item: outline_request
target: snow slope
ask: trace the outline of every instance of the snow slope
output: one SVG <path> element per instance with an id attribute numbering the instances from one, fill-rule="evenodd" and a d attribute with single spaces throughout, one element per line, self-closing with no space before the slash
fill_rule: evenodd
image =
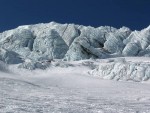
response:
<path id="1" fill-rule="evenodd" d="M 20 113 L 71 113 L 69 112 L 76 113 L 150 113 L 150 91 L 149 89 L 150 85 L 148 81 L 146 83 L 128 82 L 119 82 L 107 80 L 102 80 L 96 77 L 89 76 L 88 72 L 93 69 L 97 62 L 93 66 L 89 61 L 85 61 L 65 62 L 61 63 L 53 62 L 53 66 L 46 70 L 36 70 L 32 71 L 21 69 L 17 69 L 10 67 L 9 69 L 9 73 L 0 72 L 0 112 L 5 113 L 7 112 Z"/>

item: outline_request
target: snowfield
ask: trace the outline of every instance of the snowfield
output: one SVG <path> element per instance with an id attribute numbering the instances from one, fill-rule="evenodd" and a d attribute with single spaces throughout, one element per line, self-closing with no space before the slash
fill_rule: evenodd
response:
<path id="1" fill-rule="evenodd" d="M 150 113 L 150 86 L 149 81 L 138 83 L 140 82 L 123 81 L 119 82 L 110 80 L 103 80 L 96 76 L 94 77 L 88 74 L 96 67 L 99 67 L 99 65 L 113 60 L 107 59 L 101 60 L 88 60 L 67 62 L 65 61 L 53 61 L 50 67 L 46 70 L 37 70 L 31 71 L 23 69 L 18 69 L 16 65 L 9 66 L 9 71 L 0 72 L 0 112 L 3 113 L 47 113 Z M 131 60 L 135 62 L 140 62 L 140 60 L 135 58 L 126 58 L 127 61 Z M 148 61 L 148 58 L 143 61 Z M 2 71 L 5 68 L 1 68 Z"/>

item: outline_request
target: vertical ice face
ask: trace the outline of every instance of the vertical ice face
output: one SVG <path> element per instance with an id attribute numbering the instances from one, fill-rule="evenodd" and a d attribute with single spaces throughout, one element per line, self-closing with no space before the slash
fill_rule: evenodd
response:
<path id="1" fill-rule="evenodd" d="M 150 56 L 150 27 L 147 28 L 140 31 L 134 31 L 132 32 L 129 28 L 125 27 L 118 29 L 111 27 L 107 26 L 103 26 L 96 28 L 90 26 L 86 26 L 71 24 L 61 24 L 54 22 L 50 22 L 52 23 L 21 26 L 15 29 L 7 31 L 0 33 L 0 48 L 12 53 L 13 52 L 18 55 L 18 57 L 25 61 L 27 60 L 25 59 L 29 59 L 32 61 L 39 61 L 51 59 L 77 60 L 87 59 L 92 58 L 103 58 L 119 56 Z M 5 56 L 4 53 L 0 52 L 1 56 Z M 6 58 L 1 58 L 2 61 Z M 17 61 L 16 61 L 16 63 L 21 63 Z M 11 59 L 12 57 L 8 58 Z"/>
<path id="2" fill-rule="evenodd" d="M 62 38 L 58 33 L 58 32 L 53 29 L 50 29 L 50 30 L 43 32 L 42 32 L 35 38 L 33 46 L 33 51 L 36 52 L 37 52 L 44 55 L 48 55 L 50 59 L 62 59 L 66 53 L 68 49 L 68 46 L 67 45 Z"/>
<path id="3" fill-rule="evenodd" d="M 0 61 L 2 61 L 8 64 L 16 64 L 24 62 L 23 61 L 20 56 L 20 55 L 15 52 L 6 50 L 2 48 L 0 48 Z"/>
<path id="4" fill-rule="evenodd" d="M 124 40 L 130 35 L 131 31 L 129 28 L 124 27 L 120 28 L 121 29 L 114 31 L 116 32 L 112 32 L 108 33 L 106 41 L 104 44 L 104 48 L 106 49 L 111 53 L 115 53 L 122 54 L 122 50 L 124 49 L 125 45 L 123 42 L 123 40 Z"/>
<path id="5" fill-rule="evenodd" d="M 93 58 L 100 58 L 105 57 L 107 53 L 106 54 L 106 50 L 102 47 L 104 47 L 104 44 L 106 40 L 106 35 L 110 32 L 116 31 L 115 30 L 115 28 L 108 27 L 104 27 L 94 28 L 89 26 L 87 27 L 83 26 L 79 28 L 80 32 L 80 36 L 74 39 L 73 43 L 71 45 L 66 55 L 65 56 L 65 60 L 79 60 Z"/>

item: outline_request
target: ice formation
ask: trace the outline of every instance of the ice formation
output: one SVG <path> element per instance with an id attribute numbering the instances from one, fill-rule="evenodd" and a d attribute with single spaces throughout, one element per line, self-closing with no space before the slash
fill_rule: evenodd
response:
<path id="1" fill-rule="evenodd" d="M 146 80 L 150 79 L 150 64 L 149 60 L 150 60 L 149 58 L 147 62 L 139 62 L 140 61 L 138 57 L 133 59 L 137 59 L 137 61 L 136 62 L 130 61 L 128 61 L 123 58 L 117 58 L 116 60 L 116 58 L 112 60 L 107 60 L 109 61 L 99 63 L 99 66 L 93 70 L 89 72 L 92 75 L 97 76 L 104 79 L 111 79 L 115 80 L 119 81 L 117 80 L 134 81 L 138 82 L 141 81 L 148 81 Z M 144 61 L 144 59 L 142 60 Z"/>
<path id="2" fill-rule="evenodd" d="M 131 31 L 129 28 L 125 27 L 118 29 L 108 26 L 103 26 L 95 28 L 90 26 L 77 25 L 73 24 L 61 24 L 54 22 L 43 24 L 29 25 L 19 26 L 18 28 L 7 31 L 0 33 L 0 60 L 8 64 L 18 64 L 18 68 L 34 69 L 38 68 L 42 69 L 46 69 L 50 64 L 51 60 L 56 59 L 61 59 L 64 61 L 76 61 L 88 59 L 101 59 L 119 57 L 127 57 L 131 56 L 142 57 L 150 57 L 150 26 L 140 31 Z M 140 76 L 141 76 L 145 76 L 144 80 L 149 78 L 150 73 L 149 68 L 149 64 L 136 64 L 128 62 L 123 63 L 121 61 L 117 62 L 109 63 L 105 66 L 101 65 L 98 69 L 94 69 L 93 73 L 99 73 L 94 75 L 99 75 L 103 78 L 115 79 L 128 79 L 126 75 L 130 70 L 133 74 L 129 74 L 129 79 L 134 77 L 135 75 L 137 80 L 141 80 Z M 140 71 L 141 67 L 144 68 L 141 74 Z M 117 78 L 116 75 L 120 75 L 122 77 Z M 144 75 L 142 73 L 146 73 Z"/>

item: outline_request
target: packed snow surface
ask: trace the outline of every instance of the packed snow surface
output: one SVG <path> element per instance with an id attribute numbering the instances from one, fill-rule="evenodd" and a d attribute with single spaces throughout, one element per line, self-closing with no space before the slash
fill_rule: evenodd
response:
<path id="1" fill-rule="evenodd" d="M 37 70 L 31 71 L 23 69 L 18 69 L 11 66 L 3 72 L 0 72 L 0 112 L 3 113 L 35 113 L 95 113 L 150 113 L 150 86 L 149 81 L 141 83 L 137 82 L 119 82 L 107 80 L 103 80 L 96 77 L 91 76 L 87 73 L 93 69 L 94 65 L 89 65 L 93 61 L 95 65 L 100 63 L 90 60 L 86 60 L 84 61 L 64 62 L 56 61 L 52 63 L 51 67 L 46 70 Z M 0 70 L 4 70 L 5 66 Z"/>

